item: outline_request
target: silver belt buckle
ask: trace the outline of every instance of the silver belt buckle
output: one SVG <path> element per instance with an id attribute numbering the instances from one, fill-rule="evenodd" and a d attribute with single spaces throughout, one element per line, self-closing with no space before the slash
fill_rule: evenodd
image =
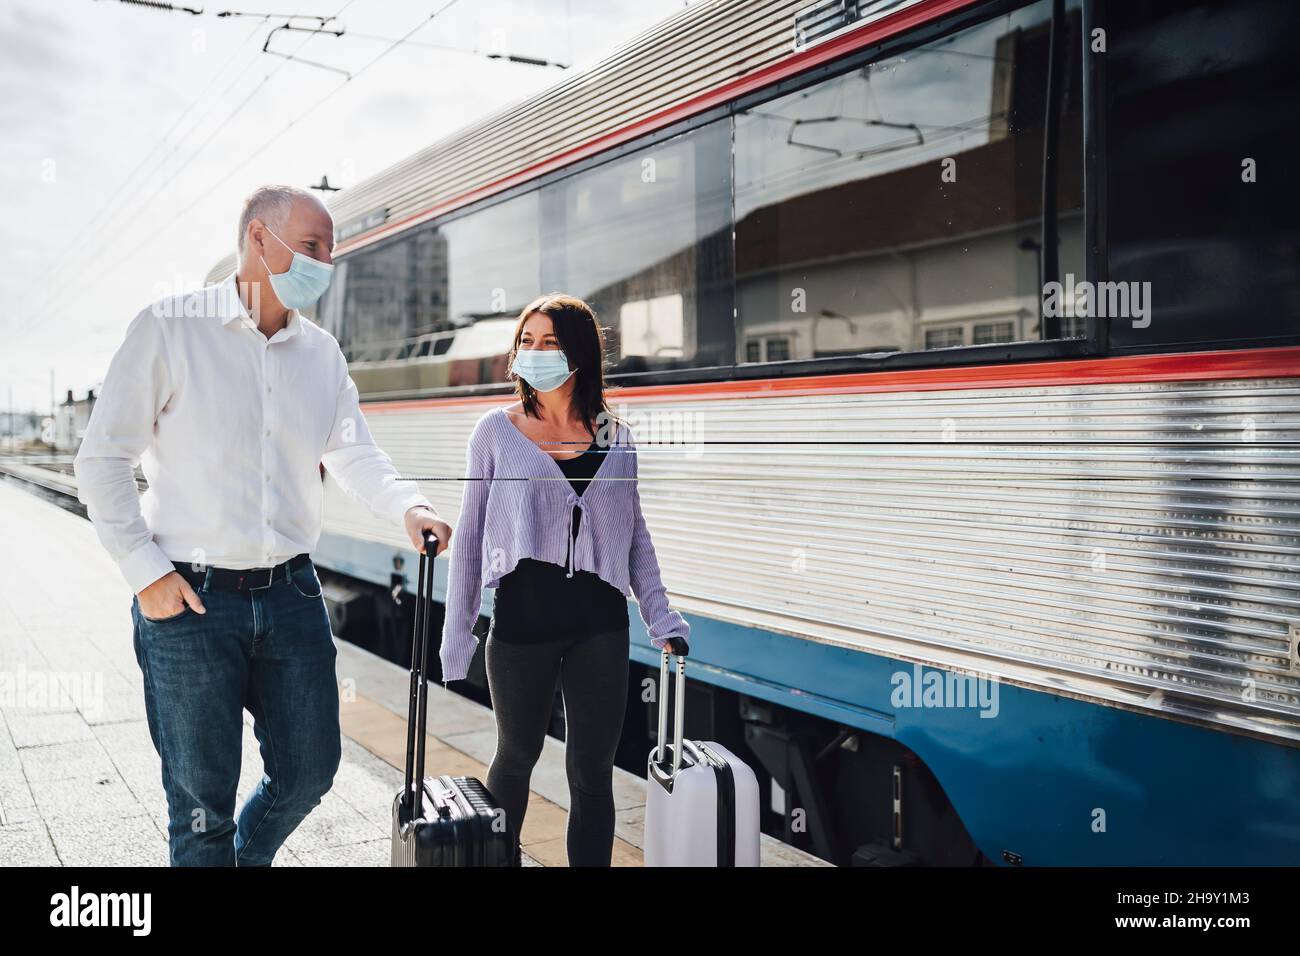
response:
<path id="1" fill-rule="evenodd" d="M 274 582 L 275 568 L 270 568 L 266 569 L 255 569 L 266 574 L 266 583 L 262 584 L 250 585 L 246 590 L 256 590 L 269 588 Z M 248 572 L 245 572 L 245 576 L 241 580 L 241 585 L 247 577 Z"/>

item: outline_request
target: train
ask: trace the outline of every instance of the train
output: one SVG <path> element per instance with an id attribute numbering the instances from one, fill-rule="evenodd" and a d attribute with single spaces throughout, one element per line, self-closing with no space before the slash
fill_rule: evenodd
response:
<path id="1" fill-rule="evenodd" d="M 589 301 L 607 330 L 609 402 L 639 433 L 641 498 L 672 605 L 691 620 L 687 735 L 719 740 L 757 768 L 766 830 L 841 866 L 1275 865 L 1300 863 L 1300 319 L 1300 190 L 1291 174 L 1300 74 L 1289 45 L 1300 11 L 1282 0 L 818 0 L 710 0 L 690 5 L 583 69 L 330 197 L 337 233 L 335 281 L 311 317 L 339 340 L 376 441 L 455 524 L 470 427 L 487 408 L 512 401 L 505 360 L 518 311 L 537 294 L 558 289 Z M 379 523 L 328 480 L 325 526 L 317 551 L 338 626 L 400 659 L 414 558 L 399 529 Z M 626 751 L 643 769 L 654 717 L 640 690 L 659 665 L 634 609 Z M 486 692 L 480 653 L 466 692 Z M 212 283 L 234 270 L 232 256 L 211 268 Z"/>

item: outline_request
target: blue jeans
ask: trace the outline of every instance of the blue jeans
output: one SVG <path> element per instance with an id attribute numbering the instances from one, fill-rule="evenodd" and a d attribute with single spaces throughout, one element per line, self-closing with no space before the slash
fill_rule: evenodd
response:
<path id="1" fill-rule="evenodd" d="M 148 727 L 162 765 L 162 780 L 168 802 L 170 863 L 174 866 L 269 866 L 278 848 L 331 787 L 341 756 L 338 689 L 335 670 L 336 650 L 318 576 L 309 563 L 290 574 L 281 573 L 268 588 L 247 591 L 209 590 L 205 581 L 197 588 L 207 613 L 186 609 L 176 616 L 158 621 L 145 618 L 133 598 L 134 648 L 142 672 Z M 244 708 L 251 713 L 263 763 L 262 780 L 234 817 L 241 760 Z"/>

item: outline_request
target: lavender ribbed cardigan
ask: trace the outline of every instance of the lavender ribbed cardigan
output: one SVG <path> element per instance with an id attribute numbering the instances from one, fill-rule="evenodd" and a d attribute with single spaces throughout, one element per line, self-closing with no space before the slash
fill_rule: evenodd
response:
<path id="1" fill-rule="evenodd" d="M 440 655 L 445 681 L 464 678 L 479 641 L 471 631 L 480 612 L 482 588 L 494 588 L 525 556 L 566 567 L 567 572 L 591 571 L 626 595 L 634 594 L 653 646 L 660 650 L 671 636 L 689 637 L 689 623 L 669 606 L 655 551 L 641 510 L 636 449 L 629 430 L 618 424 L 612 440 L 600 447 L 605 456 L 593 480 L 579 497 L 552 456 L 521 432 L 499 405 L 481 416 L 470 435 L 467 452 L 467 472 L 461 507 L 452 538 L 444 625 Z M 565 544 L 572 535 L 574 505 L 582 515 L 571 556 Z"/>

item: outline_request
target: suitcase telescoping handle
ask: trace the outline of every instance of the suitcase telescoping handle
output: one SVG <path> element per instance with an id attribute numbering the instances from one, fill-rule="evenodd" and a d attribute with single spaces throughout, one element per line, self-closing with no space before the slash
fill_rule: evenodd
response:
<path id="1" fill-rule="evenodd" d="M 422 795 L 422 782 L 424 778 L 427 693 L 426 669 L 432 613 L 430 606 L 433 580 L 434 560 L 439 540 L 427 530 L 424 534 L 425 549 L 419 556 L 411 656 L 410 687 L 408 710 L 408 732 L 403 794 L 408 819 L 415 819 L 421 809 L 416 799 Z"/>
<path id="2" fill-rule="evenodd" d="M 685 654 L 677 654 L 677 665 L 672 697 L 674 702 L 673 733 L 673 756 L 671 777 L 675 779 L 680 767 L 683 742 L 682 738 L 684 715 L 684 684 Z M 655 764 L 662 764 L 662 748 L 667 735 L 667 708 L 666 710 L 669 659 L 672 654 L 671 645 L 665 645 L 662 651 L 660 679 L 659 683 L 658 732 L 654 760 Z"/>

